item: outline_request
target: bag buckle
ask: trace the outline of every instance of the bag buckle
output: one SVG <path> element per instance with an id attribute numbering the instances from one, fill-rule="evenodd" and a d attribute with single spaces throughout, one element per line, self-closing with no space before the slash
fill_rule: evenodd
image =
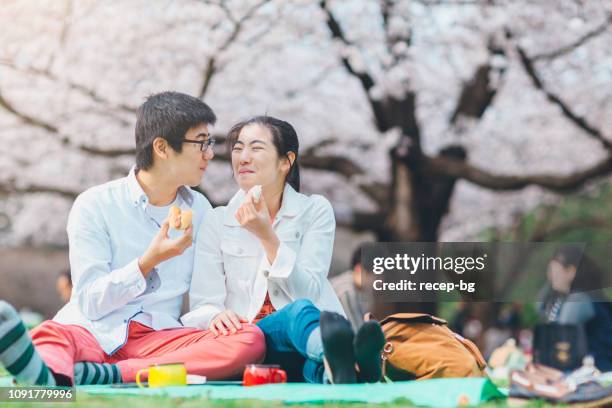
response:
<path id="1" fill-rule="evenodd" d="M 388 355 L 392 353 L 394 349 L 393 346 L 394 345 L 390 342 L 388 342 L 384 345 L 383 352 L 382 354 L 381 352 L 381 358 L 383 361 L 388 359 Z"/>

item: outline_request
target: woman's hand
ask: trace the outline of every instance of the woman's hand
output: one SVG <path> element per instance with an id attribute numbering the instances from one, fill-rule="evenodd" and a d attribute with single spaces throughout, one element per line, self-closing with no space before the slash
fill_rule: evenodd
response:
<path id="1" fill-rule="evenodd" d="M 251 192 L 250 190 L 247 194 L 243 203 L 236 211 L 235 216 L 240 225 L 255 235 L 261 240 L 268 240 L 275 235 L 270 218 L 269 210 L 263 197 L 259 199 L 258 203 L 255 203 Z"/>
<path id="2" fill-rule="evenodd" d="M 215 336 L 219 336 L 220 334 L 227 335 L 231 332 L 232 334 L 242 329 L 242 323 L 248 323 L 248 320 L 241 316 L 239 316 L 230 310 L 226 310 L 216 315 L 210 324 L 209 329 Z"/>
<path id="3" fill-rule="evenodd" d="M 270 214 L 264 198 L 262 196 L 256 204 L 254 201 L 250 190 L 246 197 L 244 202 L 237 210 L 235 216 L 241 226 L 245 228 L 259 238 L 265 251 L 269 263 L 272 264 L 276 258 L 277 252 L 280 245 L 280 241 L 275 233 L 271 223 Z"/>

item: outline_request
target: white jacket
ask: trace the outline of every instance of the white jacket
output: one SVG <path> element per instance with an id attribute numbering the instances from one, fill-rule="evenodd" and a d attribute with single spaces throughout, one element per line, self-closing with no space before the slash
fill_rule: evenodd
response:
<path id="1" fill-rule="evenodd" d="M 181 318 L 182 324 L 207 330 L 213 318 L 222 311 L 228 309 L 252 321 L 261 309 L 268 291 L 273 305 L 277 310 L 298 299 L 305 298 L 311 300 L 319 309 L 333 311 L 344 314 L 342 307 L 327 278 L 332 256 L 335 227 L 335 220 L 332 207 L 324 197 L 318 195 L 308 196 L 298 193 L 288 183 L 284 191 L 282 205 L 272 225 L 281 243 L 274 261 L 271 265 L 258 238 L 240 225 L 235 217 L 235 212 L 244 201 L 245 192 L 241 190 L 231 199 L 227 206 L 218 207 L 206 214 L 200 229 L 194 261 L 194 267 L 189 295 L 191 311 Z"/>

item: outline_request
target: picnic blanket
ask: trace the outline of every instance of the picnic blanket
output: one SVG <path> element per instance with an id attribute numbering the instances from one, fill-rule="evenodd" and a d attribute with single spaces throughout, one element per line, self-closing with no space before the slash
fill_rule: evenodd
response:
<path id="1" fill-rule="evenodd" d="M 333 385 L 308 384 L 300 383 L 273 384 L 251 387 L 231 385 L 218 386 L 212 385 L 192 385 L 184 387 L 148 388 L 114 388 L 108 385 L 86 386 L 77 386 L 77 392 L 84 392 L 91 395 L 122 396 L 132 395 L 147 396 L 161 396 L 183 398 L 194 398 L 203 397 L 213 400 L 228 400 L 249 399 L 282 401 L 287 404 L 308 403 L 343 402 L 386 403 L 399 399 L 406 399 L 419 406 L 444 407 L 455 407 L 459 405 L 476 405 L 487 401 L 507 397 L 490 380 L 483 378 L 455 378 L 451 379 L 436 379 L 421 381 L 367 384 Z"/>
<path id="2" fill-rule="evenodd" d="M 13 385 L 13 381 L 12 377 L 8 376 L 0 376 L 0 387 L 9 387 Z"/>

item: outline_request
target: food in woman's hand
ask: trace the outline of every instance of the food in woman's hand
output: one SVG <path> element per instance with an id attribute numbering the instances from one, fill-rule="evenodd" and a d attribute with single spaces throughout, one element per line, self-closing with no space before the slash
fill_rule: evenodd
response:
<path id="1" fill-rule="evenodd" d="M 259 203 L 260 197 L 261 199 L 262 190 L 262 186 L 260 185 L 254 185 L 250 190 L 251 196 L 253 197 L 253 201 L 255 204 Z"/>
<path id="2" fill-rule="evenodd" d="M 191 225 L 192 221 L 192 210 L 188 209 L 183 211 L 177 206 L 172 206 L 169 211 L 169 223 L 172 228 L 179 230 L 185 230 Z"/>
<path id="3" fill-rule="evenodd" d="M 192 210 L 185 210 L 181 212 L 181 215 L 180 230 L 184 230 L 188 228 L 191 225 L 192 221 Z"/>

